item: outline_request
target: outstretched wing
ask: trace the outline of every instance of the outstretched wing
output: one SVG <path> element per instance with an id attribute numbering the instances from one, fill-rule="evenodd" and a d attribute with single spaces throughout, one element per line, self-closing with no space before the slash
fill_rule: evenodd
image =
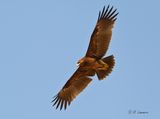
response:
<path id="1" fill-rule="evenodd" d="M 55 96 L 52 102 L 54 102 L 53 106 L 56 105 L 56 110 L 59 106 L 61 111 L 62 108 L 66 109 L 68 104 L 69 106 L 71 102 L 80 92 L 82 92 L 84 90 L 91 81 L 92 79 L 87 77 L 87 76 L 83 73 L 87 71 L 84 71 L 79 68 L 67 82 L 57 95 Z M 89 75 L 93 75 L 93 72 L 89 72 L 88 76 Z"/>
<path id="2" fill-rule="evenodd" d="M 91 37 L 88 49 L 86 55 L 87 56 L 91 57 L 95 57 L 100 58 L 104 56 L 107 50 L 111 39 L 112 34 L 112 30 L 115 20 L 116 22 L 116 17 L 118 14 L 116 11 L 118 10 L 116 9 L 113 10 L 113 5 L 110 9 L 109 5 L 106 9 L 105 7 L 105 5 L 103 9 L 103 10 L 99 12 L 98 20 L 95 28 L 91 36 Z"/>

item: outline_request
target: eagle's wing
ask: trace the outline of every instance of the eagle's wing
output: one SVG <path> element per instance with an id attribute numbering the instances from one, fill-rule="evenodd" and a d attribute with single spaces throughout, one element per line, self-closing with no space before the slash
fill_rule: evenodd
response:
<path id="1" fill-rule="evenodd" d="M 84 71 L 79 68 L 78 70 L 77 68 L 77 70 L 67 82 L 57 95 L 55 96 L 52 102 L 54 102 L 53 106 L 56 105 L 56 110 L 60 105 L 60 111 L 62 108 L 66 109 L 68 104 L 69 106 L 71 102 L 80 92 L 81 92 L 84 90 L 91 81 L 92 79 L 88 77 L 87 76 L 85 73 L 87 71 Z M 93 75 L 93 72 L 89 72 L 88 75 Z"/>
<path id="2" fill-rule="evenodd" d="M 95 57 L 100 58 L 104 56 L 108 48 L 110 40 L 111 40 L 112 33 L 112 29 L 115 21 L 116 21 L 116 16 L 119 14 L 115 11 L 118 9 L 113 10 L 113 5 L 110 9 L 109 5 L 106 9 L 105 6 L 102 11 L 102 13 L 100 10 L 96 26 L 91 36 L 91 37 L 88 49 L 86 55 L 87 56 L 91 57 Z"/>

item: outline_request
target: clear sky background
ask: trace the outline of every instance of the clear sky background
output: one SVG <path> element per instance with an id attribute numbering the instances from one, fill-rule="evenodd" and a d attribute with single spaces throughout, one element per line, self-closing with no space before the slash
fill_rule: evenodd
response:
<path id="1" fill-rule="evenodd" d="M 160 0 L 154 0 L 150 1 L 142 0 L 108 0 L 36 0 L 0 0 L 0 119 L 86 119 L 156 119 L 160 118 L 160 69 L 159 71 L 160 63 L 160 13 Z M 84 56 L 88 46 L 90 36 L 95 26 L 98 15 L 98 11 L 102 9 L 104 5 L 108 6 L 108 4 L 112 5 L 119 10 L 119 14 L 113 31 L 113 35 L 109 50 L 106 55 L 114 54 L 116 61 L 116 65 L 111 75 L 106 80 L 98 81 L 96 75 L 89 86 L 73 101 L 70 107 L 65 111 L 55 110 L 51 105 L 52 98 L 62 87 L 76 69 L 76 64 L 77 60 Z M 139 111 L 144 112 L 149 112 L 146 114 L 138 114 Z"/>

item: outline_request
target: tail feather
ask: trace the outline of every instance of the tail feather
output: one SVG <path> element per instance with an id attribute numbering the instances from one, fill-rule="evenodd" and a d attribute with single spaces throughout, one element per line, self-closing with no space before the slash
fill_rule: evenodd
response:
<path id="1" fill-rule="evenodd" d="M 112 55 L 109 56 L 102 59 L 103 62 L 109 65 L 109 67 L 105 70 L 97 70 L 97 75 L 99 80 L 102 80 L 103 79 L 111 73 L 113 68 L 115 64 L 114 56 Z"/>

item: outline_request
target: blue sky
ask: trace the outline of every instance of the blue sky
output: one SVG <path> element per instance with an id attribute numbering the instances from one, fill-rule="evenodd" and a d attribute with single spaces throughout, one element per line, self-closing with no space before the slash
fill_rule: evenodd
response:
<path id="1" fill-rule="evenodd" d="M 156 119 L 160 118 L 159 114 L 160 106 L 159 102 L 160 98 L 159 92 L 160 88 L 160 78 L 159 74 L 160 60 L 160 45 L 160 23 L 159 6 L 160 2 L 157 0 L 148 1 L 144 0 L 135 0 L 133 1 L 123 0 L 118 1 L 114 0 L 110 1 L 102 0 L 83 0 L 79 1 L 71 0 L 25 0 L 0 0 L 0 95 L 0 119 L 7 119 L 65 119 L 63 118 L 72 119 L 88 119 L 86 118 L 95 119 L 133 119 Z M 118 9 L 119 13 L 117 21 L 113 30 L 113 35 L 109 50 L 106 55 L 114 54 L 116 61 L 116 65 L 111 75 L 106 80 L 98 81 L 96 76 L 92 82 L 72 103 L 70 107 L 65 111 L 59 111 L 51 107 L 51 103 L 52 98 L 62 87 L 76 69 L 76 64 L 77 60 L 84 56 L 87 49 L 90 37 L 96 23 L 98 15 L 98 11 L 102 9 L 104 5 L 108 5 L 109 4 Z M 148 112 L 148 114 L 143 114 L 133 113 L 134 111 Z M 133 112 L 129 114 L 129 111 Z"/>

